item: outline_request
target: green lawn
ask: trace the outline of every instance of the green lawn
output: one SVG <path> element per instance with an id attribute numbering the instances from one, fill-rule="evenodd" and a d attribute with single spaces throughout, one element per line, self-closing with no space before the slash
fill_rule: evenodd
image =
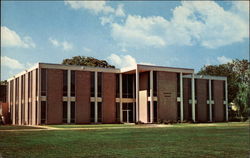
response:
<path id="1" fill-rule="evenodd" d="M 5 126 L 1 125 L 0 126 L 0 130 L 14 130 L 29 129 L 43 129 L 41 128 L 29 126 L 22 126 L 14 125 L 16 126 L 12 125 L 3 125 Z"/>
<path id="2" fill-rule="evenodd" d="M 130 127 L 134 127 L 134 125 L 132 124 L 96 124 L 98 125 L 94 124 L 90 124 L 88 125 L 49 125 L 49 127 L 60 128 L 107 128 L 114 127 L 118 128 L 121 127 L 126 127 L 126 128 Z"/>
<path id="3" fill-rule="evenodd" d="M 53 130 L 31 131 L 18 131 L 12 132 L 0 130 L 0 157 L 68 157 L 106 157 L 110 158 L 119 157 L 129 157 L 133 158 L 138 157 L 164 157 L 209 157 L 244 158 L 248 157 L 249 151 L 249 127 L 248 123 L 223 123 L 221 124 L 213 124 L 213 126 L 197 124 L 180 124 L 169 127 L 149 128 L 125 128 L 89 130 Z M 114 127 L 122 127 L 123 125 L 111 125 Z M 93 126 L 91 125 L 84 125 L 87 126 Z M 101 125 L 105 126 L 109 125 Z M 128 126 L 132 125 L 124 125 Z"/>

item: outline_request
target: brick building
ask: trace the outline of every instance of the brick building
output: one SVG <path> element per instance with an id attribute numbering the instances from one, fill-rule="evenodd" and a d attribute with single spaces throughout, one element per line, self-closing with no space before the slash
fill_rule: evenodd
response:
<path id="1" fill-rule="evenodd" d="M 58 124 L 74 123 L 78 124 L 87 123 L 117 123 L 136 122 L 153 123 L 162 120 L 187 121 L 202 122 L 220 122 L 228 120 L 227 101 L 227 80 L 225 77 L 203 76 L 194 75 L 194 70 L 190 69 L 166 67 L 142 65 L 121 69 L 88 67 L 40 63 L 34 67 L 19 74 L 8 80 L 7 92 L 7 96 L 12 123 L 21 125 Z"/>

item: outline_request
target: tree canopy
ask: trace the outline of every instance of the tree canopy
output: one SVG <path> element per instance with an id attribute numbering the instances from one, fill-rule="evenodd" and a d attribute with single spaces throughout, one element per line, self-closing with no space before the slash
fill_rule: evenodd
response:
<path id="1" fill-rule="evenodd" d="M 222 76 L 226 76 L 228 81 L 228 99 L 229 103 L 232 102 L 236 104 L 239 109 L 239 115 L 240 117 L 248 115 L 247 114 L 247 108 L 249 107 L 250 101 L 250 89 L 249 85 L 250 79 L 250 74 L 249 65 L 250 63 L 246 60 L 239 60 L 237 59 L 230 62 L 226 64 L 205 66 L 197 73 L 200 75 Z"/>
<path id="2" fill-rule="evenodd" d="M 90 66 L 94 67 L 111 68 L 115 68 L 115 66 L 111 65 L 106 61 L 105 60 L 101 60 L 91 57 L 79 56 L 75 56 L 73 57 L 68 59 L 64 59 L 62 62 L 62 64 L 69 65 L 73 65 Z"/>

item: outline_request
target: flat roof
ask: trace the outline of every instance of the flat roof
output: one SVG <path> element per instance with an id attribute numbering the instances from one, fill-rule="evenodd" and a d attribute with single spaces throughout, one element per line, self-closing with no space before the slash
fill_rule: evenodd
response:
<path id="1" fill-rule="evenodd" d="M 184 68 L 170 67 L 151 65 L 137 64 L 133 66 L 129 67 L 122 68 L 120 69 L 116 68 L 112 68 L 94 67 L 89 66 L 73 65 L 58 64 L 50 63 L 36 63 L 35 66 L 34 66 L 19 73 L 8 79 L 7 81 L 9 81 L 24 74 L 33 70 L 37 68 L 59 69 L 66 70 L 76 70 L 95 71 L 103 72 L 118 73 L 135 73 L 137 68 L 139 72 L 152 71 L 150 70 L 157 71 L 176 72 L 181 72 L 185 74 L 190 74 L 194 73 L 194 69 Z"/>

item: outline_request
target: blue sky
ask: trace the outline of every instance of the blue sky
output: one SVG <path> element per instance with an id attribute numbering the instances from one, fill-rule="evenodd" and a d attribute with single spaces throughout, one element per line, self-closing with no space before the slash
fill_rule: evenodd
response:
<path id="1" fill-rule="evenodd" d="M 15 74 L 28 68 L 38 62 L 57 63 L 61 63 L 63 59 L 78 55 L 87 56 L 91 56 L 100 59 L 104 59 L 119 67 L 125 67 L 137 63 L 188 68 L 193 68 L 197 71 L 204 65 L 225 63 L 237 58 L 240 59 L 249 59 L 249 5 L 247 1 L 242 2 L 238 1 L 223 1 L 219 2 L 209 1 L 202 2 L 196 1 L 187 2 L 173 1 L 144 2 L 140 1 L 129 2 L 123 1 L 99 1 L 95 2 L 85 1 L 76 2 L 72 1 L 59 1 L 51 2 L 47 1 L 31 2 L 2 1 L 1 12 L 1 80 L 7 79 Z"/>

